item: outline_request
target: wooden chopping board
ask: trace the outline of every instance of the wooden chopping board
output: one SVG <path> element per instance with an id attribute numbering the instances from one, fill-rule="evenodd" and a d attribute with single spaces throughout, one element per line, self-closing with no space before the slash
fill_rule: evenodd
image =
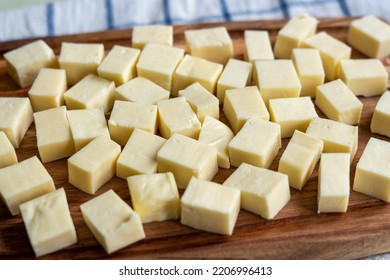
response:
<path id="1" fill-rule="evenodd" d="M 57 188 L 64 187 L 66 191 L 70 209 L 78 237 L 78 243 L 70 247 L 43 257 L 41 259 L 353 259 L 390 251 L 390 204 L 355 192 L 351 190 L 348 213 L 324 214 L 317 214 L 317 166 L 309 181 L 301 192 L 291 188 L 291 199 L 274 220 L 267 221 L 254 214 L 241 210 L 232 236 L 224 236 L 200 231 L 181 225 L 179 221 L 154 222 L 143 225 L 147 238 L 108 256 L 95 239 L 84 222 L 79 208 L 80 204 L 94 197 L 82 192 L 68 183 L 67 176 L 67 161 L 66 159 L 44 164 L 53 178 Z M 0 259 L 35 259 L 21 216 L 12 217 L 4 204 L 0 202 Z M 243 59 L 243 31 L 247 29 L 269 30 L 273 43 L 278 30 L 285 24 L 285 20 L 263 21 L 218 23 L 175 26 L 174 31 L 175 46 L 181 47 L 185 45 L 183 33 L 186 29 L 192 29 L 223 25 L 227 27 L 234 42 L 235 58 Z M 117 44 L 131 46 L 131 29 L 84 34 L 43 38 L 59 54 L 61 42 L 103 42 L 107 51 Z M 369 138 L 373 136 L 388 141 L 388 138 L 371 134 L 369 128 L 372 115 L 378 97 L 359 99 L 365 104 L 359 128 L 359 146 L 351 168 L 351 186 L 355 172 L 355 168 Z M 320 19 L 318 31 L 325 31 L 339 39 L 345 41 L 348 27 L 352 18 Z M 27 96 L 27 89 L 19 89 L 6 73 L 6 64 L 1 56 L 0 63 L 0 96 Z M 36 145 L 35 126 L 31 125 L 17 153 L 19 161 L 39 154 Z M 127 203 L 131 203 L 126 181 L 115 177 L 102 187 L 96 194 L 100 194 L 111 188 L 119 194 Z M 24 44 L 32 40 L 21 40 L 0 43 L 0 54 Z M 221 169 L 213 181 L 221 183 L 235 170 L 232 168 L 228 170 Z M 284 139 L 282 148 L 271 166 L 271 170 L 277 170 L 278 163 L 289 139 Z M 356 58 L 365 56 L 354 50 L 351 57 Z M 222 114 L 222 120 L 226 122 L 226 118 Z M 320 116 L 324 115 L 317 109 Z M 384 60 L 385 65 L 390 64 Z"/>

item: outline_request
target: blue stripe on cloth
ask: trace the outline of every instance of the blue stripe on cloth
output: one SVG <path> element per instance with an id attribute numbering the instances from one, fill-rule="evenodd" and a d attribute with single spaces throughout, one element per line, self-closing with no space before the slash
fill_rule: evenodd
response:
<path id="1" fill-rule="evenodd" d="M 279 6 L 271 8 L 260 10 L 248 10 L 244 11 L 232 12 L 231 15 L 236 16 L 254 15 L 258 15 L 267 14 L 276 13 L 280 11 L 280 7 Z"/>
<path id="2" fill-rule="evenodd" d="M 318 5 L 325 4 L 333 2 L 339 2 L 339 0 L 312 0 L 308 1 L 302 0 L 303 1 L 298 1 L 290 2 L 289 1 L 288 6 L 313 6 Z"/>
<path id="3" fill-rule="evenodd" d="M 170 18 L 170 19 L 173 24 L 176 23 L 199 23 L 208 21 L 223 20 L 223 16 L 219 15 L 212 15 L 210 16 L 200 17 L 192 19 L 185 18 L 180 17 Z M 279 7 L 268 8 L 270 9 L 256 10 L 248 10 L 244 11 L 232 12 L 231 11 L 230 16 L 236 16 L 255 15 L 259 15 L 276 13 L 280 11 L 280 7 L 278 6 Z M 162 24 L 166 23 L 166 19 L 161 20 L 148 22 L 147 21 L 143 22 L 128 22 L 115 26 L 118 28 L 127 28 L 135 26 L 155 24 Z"/>
<path id="4" fill-rule="evenodd" d="M 288 6 L 286 0 L 279 0 L 279 2 L 280 8 L 283 14 L 284 19 L 285 18 L 289 18 L 290 16 L 289 9 L 288 11 Z"/>
<path id="5" fill-rule="evenodd" d="M 46 5 L 46 12 L 47 30 L 48 36 L 54 35 L 54 4 L 52 3 L 50 3 Z"/>
<path id="6" fill-rule="evenodd" d="M 227 5 L 225 0 L 220 0 L 221 10 L 222 8 L 222 13 L 224 17 L 224 20 L 229 21 L 231 20 L 231 18 Z"/>
<path id="7" fill-rule="evenodd" d="M 304 0 L 289 2 L 285 0 L 279 0 L 279 5 L 266 9 L 233 11 L 229 11 L 227 5 L 226 0 L 219 0 L 221 4 L 222 14 L 218 15 L 212 15 L 190 19 L 183 17 L 176 17 L 172 18 L 170 11 L 170 0 L 162 0 L 163 6 L 164 18 L 161 20 L 150 21 L 140 22 L 133 22 L 131 21 L 117 25 L 115 25 L 115 28 L 127 28 L 135 26 L 143 25 L 158 24 L 172 24 L 181 23 L 185 24 L 192 23 L 198 23 L 210 21 L 217 21 L 230 20 L 234 17 L 239 16 L 248 16 L 270 14 L 275 14 L 279 12 L 283 13 L 283 17 L 290 17 L 289 7 L 298 6 L 312 6 L 319 5 L 331 2 L 341 3 L 342 1 L 346 6 L 345 0 L 311 0 L 313 1 Z M 111 14 L 112 16 L 112 0 L 105 0 L 106 2 L 110 2 Z M 345 8 L 349 11 L 348 7 Z"/>
<path id="8" fill-rule="evenodd" d="M 178 17 L 172 19 L 173 23 L 187 23 L 185 24 L 192 23 L 200 23 L 210 21 L 223 21 L 224 19 L 224 17 L 220 15 L 211 15 L 213 16 L 208 16 L 195 18 L 191 19 Z"/>
<path id="9" fill-rule="evenodd" d="M 169 0 L 163 0 L 163 6 L 165 19 L 165 23 L 168 25 L 171 25 L 172 24 L 172 20 L 170 11 L 170 7 Z"/>
<path id="10" fill-rule="evenodd" d="M 113 9 L 113 5 L 111 0 L 105 0 L 106 15 L 107 27 L 109 29 L 114 29 Z"/>
<path id="11" fill-rule="evenodd" d="M 347 3 L 346 0 L 338 0 L 339 5 L 342 11 L 345 16 L 351 16 L 351 12 L 350 11 Z"/>
<path id="12" fill-rule="evenodd" d="M 116 28 L 122 29 L 125 28 L 130 28 L 135 26 L 150 25 L 159 25 L 166 24 L 166 20 L 165 19 L 163 20 L 152 21 L 144 22 L 129 22 L 118 24 L 117 23 Z"/>

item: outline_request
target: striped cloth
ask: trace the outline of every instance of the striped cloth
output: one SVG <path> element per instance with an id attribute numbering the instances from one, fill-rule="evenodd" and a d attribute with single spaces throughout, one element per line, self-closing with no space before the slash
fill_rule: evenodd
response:
<path id="1" fill-rule="evenodd" d="M 365 14 L 372 14 L 390 21 L 390 0 L 257 0 L 58 0 L 53 2 L 0 12 L 0 41 L 5 41 L 17 39 L 98 31 L 110 29 L 126 28 L 138 25 L 155 24 L 178 24 L 208 22 L 288 18 L 298 13 L 307 12 L 316 17 L 326 17 L 357 16 Z"/>
<path id="2" fill-rule="evenodd" d="M 178 24 L 210 22 L 289 18 L 297 14 L 306 12 L 316 17 L 327 17 L 358 16 L 370 14 L 375 15 L 390 22 L 390 0 L 384 0 L 254 0 L 58 0 L 54 2 L 0 12 L 0 41 L 5 41 L 26 38 L 40 37 L 115 29 L 127 28 L 138 25 L 157 24 Z M 371 257 L 368 259 L 390 259 L 390 253 Z"/>

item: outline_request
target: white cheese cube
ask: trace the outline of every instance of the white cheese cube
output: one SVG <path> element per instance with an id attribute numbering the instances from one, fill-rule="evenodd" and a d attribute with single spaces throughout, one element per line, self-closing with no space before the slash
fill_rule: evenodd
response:
<path id="1" fill-rule="evenodd" d="M 194 56 L 203 58 L 217 63 L 226 64 L 229 59 L 233 56 L 233 44 L 226 27 L 222 27 L 207 28 L 195 30 L 188 30 L 184 31 L 185 38 L 186 42 L 186 49 L 188 53 Z"/>
<path id="2" fill-rule="evenodd" d="M 377 102 L 372 118 L 370 128 L 372 133 L 376 133 L 390 137 L 390 128 L 388 124 L 390 123 L 390 92 L 386 91 Z"/>
<path id="3" fill-rule="evenodd" d="M 106 80 L 95 75 L 92 74 L 87 76 L 80 81 L 75 85 L 65 92 L 64 96 L 66 105 L 69 110 L 95 108 L 102 109 L 105 113 L 111 110 L 114 102 L 114 93 L 115 83 Z"/>
<path id="4" fill-rule="evenodd" d="M 245 46 L 244 51 L 244 59 L 252 63 L 256 60 L 273 60 L 274 56 L 268 31 L 262 30 L 245 30 L 244 33 Z"/>
<path id="5" fill-rule="evenodd" d="M 301 190 L 310 177 L 318 161 L 323 150 L 324 145 L 323 141 L 308 134 L 296 130 L 293 135 L 281 157 L 279 162 L 278 171 L 287 175 L 289 180 L 289 185 L 294 188 Z"/>
<path id="6" fill-rule="evenodd" d="M 270 99 L 276 98 L 293 97 L 300 97 L 301 85 L 297 73 L 291 60 L 265 60 L 263 61 L 255 61 L 255 72 L 257 84 L 260 90 L 261 95 L 264 101 L 267 106 Z"/>
<path id="7" fill-rule="evenodd" d="M 115 100 L 129 101 L 145 105 L 156 105 L 160 101 L 169 99 L 170 92 L 166 90 L 149 80 L 145 78 L 141 77 L 137 77 L 120 86 L 115 89 Z"/>
<path id="8" fill-rule="evenodd" d="M 175 98 L 158 102 L 158 115 L 159 129 L 160 133 L 163 137 L 168 139 L 175 133 L 181 134 L 190 137 L 194 138 L 198 138 L 199 133 L 201 126 L 201 124 L 191 107 L 186 101 L 184 97 Z"/>
<path id="9" fill-rule="evenodd" d="M 305 132 L 311 121 L 314 117 L 318 117 L 313 103 L 309 97 L 299 97 L 295 98 L 283 98 L 271 99 L 269 102 L 269 109 L 271 117 L 271 121 L 279 124 L 281 128 L 281 137 L 284 138 L 291 137 L 294 133 L 295 129 L 304 132 Z"/>
<path id="10" fill-rule="evenodd" d="M 290 19 L 279 31 L 276 38 L 274 50 L 275 56 L 277 58 L 290 59 L 292 50 L 301 46 L 302 42 L 307 38 L 315 34 L 317 27 L 318 23 L 317 19 L 306 14 L 300 14 L 302 15 L 297 15 Z"/>
<path id="11" fill-rule="evenodd" d="M 379 59 L 349 59 L 347 60 L 342 60 L 340 63 L 339 77 L 342 79 L 355 95 L 359 96 L 360 95 L 367 97 L 378 95 L 381 95 L 387 88 L 388 77 L 388 73 L 386 69 L 382 63 Z"/>
<path id="12" fill-rule="evenodd" d="M 42 161 L 44 163 L 53 161 L 71 156 L 75 151 L 75 146 L 67 117 L 67 112 L 65 106 L 54 108 L 34 113 L 34 117 L 36 129 L 37 144 L 39 153 Z"/>
<path id="13" fill-rule="evenodd" d="M 110 190 L 84 203 L 80 207 L 84 220 L 92 233 L 108 254 L 112 253 L 127 246 L 145 238 L 145 234 L 143 228 L 141 220 L 138 214 L 116 194 L 113 190 Z"/>
<path id="14" fill-rule="evenodd" d="M 226 65 L 217 83 L 217 96 L 220 102 L 223 103 L 225 95 L 226 90 L 230 89 L 239 88 L 243 88 L 249 84 L 251 80 L 252 74 L 252 64 L 239 60 L 230 58 Z"/>
<path id="15" fill-rule="evenodd" d="M 53 180 L 43 165 L 36 156 L 30 158 L 13 165 L 0 169 L 0 196 L 1 198 L 8 208 L 12 215 L 16 215 L 20 213 L 19 205 L 44 194 L 55 190 L 55 188 Z"/>
<path id="16" fill-rule="evenodd" d="M 202 125 L 200 132 L 198 141 L 207 144 L 215 149 L 217 153 L 218 162 L 218 166 L 222 168 L 226 168 L 226 169 L 230 168 L 230 162 L 228 149 L 228 145 L 231 140 L 234 136 L 234 134 L 230 128 L 220 121 L 210 117 L 206 117 Z"/>
<path id="17" fill-rule="evenodd" d="M 98 189 L 115 175 L 117 161 L 122 148 L 108 137 L 103 135 L 96 138 L 68 159 L 68 167 L 69 183 L 89 194 L 94 194 Z"/>
<path id="18" fill-rule="evenodd" d="M 238 133 L 245 123 L 250 117 L 257 117 L 264 120 L 269 120 L 270 116 L 262 98 L 258 89 L 256 86 L 250 86 L 240 89 L 235 89 L 227 90 L 224 100 L 223 111 L 231 126 L 234 132 Z"/>
<path id="19" fill-rule="evenodd" d="M 58 62 L 56 57 L 52 49 L 42 40 L 37 40 L 37 41 L 27 44 L 21 47 L 15 49 L 4 54 L 4 58 L 7 64 L 7 70 L 9 74 L 18 85 L 22 88 L 26 87 L 31 85 L 37 76 L 41 68 L 54 68 L 58 66 Z"/>
<path id="20" fill-rule="evenodd" d="M 368 56 L 374 58 L 381 58 L 387 56 L 390 52 L 390 25 L 374 16 L 369 15 L 367 16 L 353 20 L 350 25 L 348 31 L 347 42 L 353 47 Z"/>
<path id="21" fill-rule="evenodd" d="M 287 175 L 270 170 L 253 166 L 245 163 L 242 163 L 227 179 L 222 185 L 238 189 L 241 193 L 241 208 L 261 216 L 263 219 L 273 219 L 286 204 L 290 199 L 290 191 Z"/>
<path id="22" fill-rule="evenodd" d="M 379 199 L 390 203 L 390 142 L 385 141 L 374 138 L 370 138 L 356 167 L 356 171 L 354 181 L 353 190 Z"/>
<path id="23" fill-rule="evenodd" d="M 184 54 L 184 50 L 179 48 L 158 44 L 152 44 L 150 43 L 145 46 L 141 54 L 138 62 L 136 67 L 137 67 L 138 76 L 146 78 L 152 81 L 163 88 L 169 91 L 171 90 L 172 84 L 173 73 L 183 58 Z"/>
<path id="24" fill-rule="evenodd" d="M 30 102 L 28 98 L 22 98 L 0 97 L 0 131 L 3 131 L 7 136 L 10 141 L 15 148 L 19 148 L 21 142 L 26 132 L 33 121 L 33 111 Z"/>
<path id="25" fill-rule="evenodd" d="M 301 49 L 297 48 L 292 50 L 292 59 L 297 73 L 302 86 L 300 96 L 309 96 L 314 99 L 316 95 L 316 88 L 324 83 L 325 75 L 320 54 L 317 49 Z"/>
<path id="26" fill-rule="evenodd" d="M 61 46 L 61 50 L 59 58 L 59 64 L 61 68 L 66 70 L 67 81 L 69 85 L 73 85 L 80 81 L 86 76 L 90 74 L 97 74 L 97 69 L 99 65 L 102 61 L 104 57 L 104 44 L 82 43 L 71 43 L 63 42 Z"/>
<path id="27" fill-rule="evenodd" d="M 145 131 L 141 129 L 135 128 L 118 159 L 116 169 L 116 176 L 125 179 L 131 175 L 144 174 L 149 174 L 157 172 L 157 162 L 156 158 L 157 154 L 161 147 L 165 144 L 166 140 L 163 138 L 154 134 Z"/>
<path id="28" fill-rule="evenodd" d="M 0 131 L 0 169 L 17 163 L 18 162 L 16 153 L 14 148 L 6 135 L 3 131 Z"/>
<path id="29" fill-rule="evenodd" d="M 218 171 L 217 153 L 212 147 L 191 138 L 179 134 L 175 134 L 168 139 L 168 140 L 157 153 L 158 173 L 171 172 L 174 174 L 177 183 L 180 188 L 186 188 L 190 180 L 193 176 L 203 180 L 210 180 L 215 176 Z"/>
<path id="30" fill-rule="evenodd" d="M 199 121 L 203 123 L 204 119 L 208 116 L 213 117 L 211 118 L 219 119 L 219 101 L 216 97 L 197 82 L 178 92 L 178 95 L 184 97 L 198 117 Z"/>
<path id="31" fill-rule="evenodd" d="M 153 105 L 144 105 L 132 102 L 116 100 L 108 122 L 109 131 L 112 139 L 122 146 L 126 145 L 127 142 L 136 127 L 152 133 L 156 133 L 157 127 L 157 106 Z"/>
<path id="32" fill-rule="evenodd" d="M 6 135 L 3 131 L 0 131 L 0 169 L 17 163 L 18 162 L 16 153 L 14 148 Z"/>
<path id="33" fill-rule="evenodd" d="M 197 229 L 224 235 L 232 235 L 239 212 L 240 208 L 240 191 L 236 189 L 220 185 L 216 183 L 199 180 L 193 177 L 188 187 L 181 198 L 181 223 L 191 227 Z"/>
<path id="34" fill-rule="evenodd" d="M 137 76 L 136 64 L 140 55 L 140 50 L 132 48 L 115 45 L 101 63 L 97 69 L 98 74 L 99 76 L 108 80 L 114 81 L 117 86 L 121 85 Z"/>
<path id="35" fill-rule="evenodd" d="M 350 189 L 350 155 L 347 153 L 323 153 L 321 157 L 318 174 L 318 196 L 317 200 L 318 206 L 318 213 L 337 212 L 346 212 L 348 205 Z"/>
<path id="36" fill-rule="evenodd" d="M 363 104 L 344 83 L 339 79 L 319 86 L 318 85 L 317 90 L 315 103 L 328 118 L 336 121 L 351 125 L 359 124 L 362 111 L 363 108 Z"/>
<path id="37" fill-rule="evenodd" d="M 231 165 L 237 167 L 242 163 L 248 163 L 255 166 L 269 168 L 272 162 L 276 156 L 281 146 L 281 130 L 279 124 L 274 123 L 257 118 L 249 118 L 242 128 L 228 144 L 229 153 Z"/>
<path id="38" fill-rule="evenodd" d="M 309 126 L 306 131 L 306 133 L 320 139 L 324 142 L 324 146 L 323 153 L 349 153 L 351 163 L 356 153 L 358 144 L 358 127 L 345 124 L 336 121 L 320 118 L 313 118 Z"/>
<path id="39" fill-rule="evenodd" d="M 209 91 L 214 94 L 215 92 L 217 82 L 222 72 L 223 68 L 222 64 L 215 63 L 202 58 L 196 57 L 189 55 L 185 55 L 184 59 L 181 62 L 174 73 L 173 80 L 172 91 L 170 95 L 177 96 L 179 90 L 183 89 L 196 82 L 198 82 Z"/>
<path id="40" fill-rule="evenodd" d="M 344 59 L 349 59 L 351 55 L 351 48 L 344 43 L 327 34 L 326 32 L 320 32 L 315 35 L 308 38 L 302 43 L 302 47 L 307 48 L 315 48 L 319 50 L 324 68 L 325 72 L 325 76 L 329 81 L 336 79 L 338 74 L 340 61 Z"/>
<path id="41" fill-rule="evenodd" d="M 67 89 L 66 75 L 65 70 L 61 69 L 42 68 L 39 73 L 32 86 L 28 92 L 29 98 L 34 111 L 40 111 L 64 105 L 64 94 Z"/>
<path id="42" fill-rule="evenodd" d="M 146 223 L 154 221 L 161 221 L 175 219 L 180 219 L 180 199 L 174 176 L 171 172 L 166 173 L 162 173 L 142 175 L 128 176 L 127 181 L 134 210 L 139 214 L 143 223 Z"/>
<path id="43" fill-rule="evenodd" d="M 132 46 L 142 50 L 147 43 L 156 43 L 171 46 L 173 45 L 173 27 L 165 25 L 145 25 L 143 26 L 134 26 L 132 34 Z"/>
<path id="44" fill-rule="evenodd" d="M 109 137 L 109 131 L 107 126 L 106 119 L 104 113 L 101 109 L 95 109 L 91 109 L 73 110 L 67 111 L 67 117 L 69 121 L 69 124 L 74 142 L 75 147 L 75 151 L 79 151 L 81 149 L 94 139 L 101 135 L 105 135 Z"/>
<path id="45" fill-rule="evenodd" d="M 39 257 L 62 249 L 77 243 L 77 236 L 74 224 L 70 213 L 66 196 L 64 189 L 62 188 L 41 196 L 20 205 L 20 208 L 24 224 L 31 244 L 36 256 Z"/>

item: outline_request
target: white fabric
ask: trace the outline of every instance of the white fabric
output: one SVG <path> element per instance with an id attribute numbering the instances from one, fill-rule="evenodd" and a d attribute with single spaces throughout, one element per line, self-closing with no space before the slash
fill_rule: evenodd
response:
<path id="1" fill-rule="evenodd" d="M 0 11 L 0 41 L 5 41 L 18 39 L 88 32 L 119 28 L 128 28 L 136 25 L 155 24 L 173 24 L 194 23 L 216 21 L 273 19 L 278 18 L 288 18 L 298 13 L 307 12 L 317 17 L 357 16 L 371 14 L 378 16 L 390 21 L 390 0 L 384 0 L 255 0 L 61 0 L 53 3 L 36 5 L 14 10 Z M 390 259 L 390 253 L 372 257 L 372 259 Z"/>
<path id="2" fill-rule="evenodd" d="M 154 24 L 173 24 L 194 23 L 216 21 L 270 19 L 290 17 L 298 13 L 307 12 L 317 17 L 359 16 L 365 14 L 372 14 L 390 21 L 390 0 L 258 0 L 60 0 L 52 3 L 29 6 L 24 8 L 4 11 L 0 11 L 0 41 L 5 41 L 26 38 L 89 32 L 118 28 L 126 28 L 137 25 Z"/>

